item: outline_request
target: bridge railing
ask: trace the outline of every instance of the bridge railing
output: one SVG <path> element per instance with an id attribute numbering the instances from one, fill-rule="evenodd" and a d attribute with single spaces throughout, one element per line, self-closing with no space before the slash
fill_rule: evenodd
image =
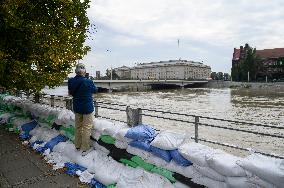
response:
<path id="1" fill-rule="evenodd" d="M 231 148 L 244 151 L 250 151 L 251 149 L 239 146 L 232 144 L 223 143 L 216 141 L 204 138 L 200 138 L 199 133 L 200 133 L 199 129 L 203 127 L 207 128 L 207 127 L 231 131 L 256 135 L 263 137 L 267 137 L 280 139 L 279 143 L 283 143 L 284 139 L 284 126 L 269 125 L 235 120 L 231 120 L 191 114 L 167 111 L 162 110 L 132 107 L 125 104 L 120 104 L 111 102 L 99 101 L 94 101 L 95 113 L 95 117 L 98 117 L 128 124 L 129 126 L 133 126 L 143 123 L 142 118 L 148 117 L 166 120 L 183 123 L 187 124 L 194 128 L 194 136 L 191 137 L 197 144 L 199 141 L 212 144 Z M 49 105 L 54 107 L 65 108 L 72 110 L 72 97 L 49 95 L 40 95 L 42 96 L 30 95 L 24 94 L 19 96 L 27 98 L 37 103 Z M 284 159 L 284 156 L 268 153 L 261 151 L 254 151 L 255 153 L 259 153 L 268 156 Z M 105 113 L 104 109 L 105 110 L 109 110 L 116 113 L 120 112 L 119 118 L 115 118 L 111 117 L 111 113 Z M 263 131 L 262 132 L 258 131 L 260 127 Z M 121 114 L 125 114 L 123 118 Z M 271 134 L 271 130 L 275 132 Z"/>

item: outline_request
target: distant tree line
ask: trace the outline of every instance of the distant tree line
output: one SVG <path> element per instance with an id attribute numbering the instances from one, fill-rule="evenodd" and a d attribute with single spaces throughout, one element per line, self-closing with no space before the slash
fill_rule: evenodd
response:
<path id="1" fill-rule="evenodd" d="M 230 75 L 228 73 L 218 72 L 219 73 L 215 72 L 212 72 L 211 75 L 212 80 L 223 80 L 227 81 L 231 79 Z"/>

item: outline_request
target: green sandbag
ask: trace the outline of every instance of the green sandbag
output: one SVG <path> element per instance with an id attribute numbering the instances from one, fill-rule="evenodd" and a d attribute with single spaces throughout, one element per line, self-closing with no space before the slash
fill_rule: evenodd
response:
<path id="1" fill-rule="evenodd" d="M 116 188 L 116 184 L 111 184 L 106 187 L 108 188 Z"/>
<path id="2" fill-rule="evenodd" d="M 49 114 L 46 120 L 47 122 L 52 123 L 55 121 L 56 117 L 54 114 L 50 114 L 50 116 Z"/>
<path id="3" fill-rule="evenodd" d="M 177 182 L 176 181 L 176 180 L 173 176 L 173 172 L 170 171 L 166 169 L 158 167 L 154 167 L 151 171 L 153 173 L 159 174 L 160 175 L 166 178 L 173 183 Z"/>
<path id="4" fill-rule="evenodd" d="M 62 126 L 61 125 L 60 130 L 61 130 L 65 132 L 66 134 L 70 134 L 74 136 L 75 132 L 75 128 L 73 127 L 67 127 L 69 128 Z"/>
<path id="5" fill-rule="evenodd" d="M 133 156 L 131 159 L 131 161 L 135 162 L 137 165 L 148 171 L 151 171 L 155 166 L 155 165 L 145 162 L 141 157 L 137 156 Z"/>
<path id="6" fill-rule="evenodd" d="M 108 135 L 101 135 L 100 138 L 102 142 L 109 144 L 113 144 L 114 146 L 115 142 L 115 138 L 112 137 Z"/>
<path id="7" fill-rule="evenodd" d="M 134 162 L 126 159 L 120 159 L 119 161 L 125 165 L 128 166 L 135 168 L 139 165 Z"/>

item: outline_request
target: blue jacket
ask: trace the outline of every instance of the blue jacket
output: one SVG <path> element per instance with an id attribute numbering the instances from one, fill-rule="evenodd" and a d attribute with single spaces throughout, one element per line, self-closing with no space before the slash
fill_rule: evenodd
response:
<path id="1" fill-rule="evenodd" d="M 73 97 L 73 109 L 75 113 L 84 114 L 89 114 L 93 112 L 94 110 L 93 99 L 92 94 L 96 92 L 97 90 L 96 86 L 94 85 L 93 81 L 82 76 L 80 76 L 76 75 L 75 77 L 68 80 L 68 87 L 69 95 L 70 93 Z"/>

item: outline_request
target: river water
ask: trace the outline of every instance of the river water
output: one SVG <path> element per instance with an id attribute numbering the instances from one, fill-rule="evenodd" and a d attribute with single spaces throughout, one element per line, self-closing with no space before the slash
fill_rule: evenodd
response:
<path id="1" fill-rule="evenodd" d="M 141 108 L 175 112 L 194 115 L 242 121 L 272 125 L 284 127 L 284 92 L 278 92 L 266 90 L 238 89 L 212 89 L 204 88 L 200 89 L 192 88 L 185 89 L 156 91 L 136 92 L 99 93 L 94 95 L 97 101 L 107 102 L 128 105 L 135 108 L 137 107 Z M 206 126 L 199 126 L 199 138 L 202 138 L 238 146 L 264 152 L 273 153 L 284 156 L 284 139 L 264 136 L 222 129 L 214 128 Z M 191 123 L 185 123 L 152 117 L 148 117 L 143 115 L 142 119 L 143 123 L 153 126 L 159 130 L 168 129 L 180 132 L 185 132 L 194 137 L 194 125 Z M 200 122 L 221 126 L 225 126 L 235 128 L 279 135 L 284 136 L 284 130 L 267 128 L 241 124 L 226 123 L 221 121 L 217 121 L 201 119 Z M 126 116 L 125 112 L 99 108 L 99 115 L 106 116 L 124 121 L 126 121 Z M 149 112 L 144 110 L 143 113 L 160 116 L 164 116 L 193 122 L 195 120 L 191 117 L 172 115 L 167 115 L 160 113 Z M 63 86 L 52 90 L 45 89 L 44 91 L 49 94 L 62 95 L 67 95 L 67 88 Z M 222 148 L 233 153 L 243 155 L 243 153 L 237 150 L 233 150 L 226 148 Z M 125 109 L 125 107 L 111 106 L 115 108 Z M 211 145 L 218 148 L 217 146 Z"/>

